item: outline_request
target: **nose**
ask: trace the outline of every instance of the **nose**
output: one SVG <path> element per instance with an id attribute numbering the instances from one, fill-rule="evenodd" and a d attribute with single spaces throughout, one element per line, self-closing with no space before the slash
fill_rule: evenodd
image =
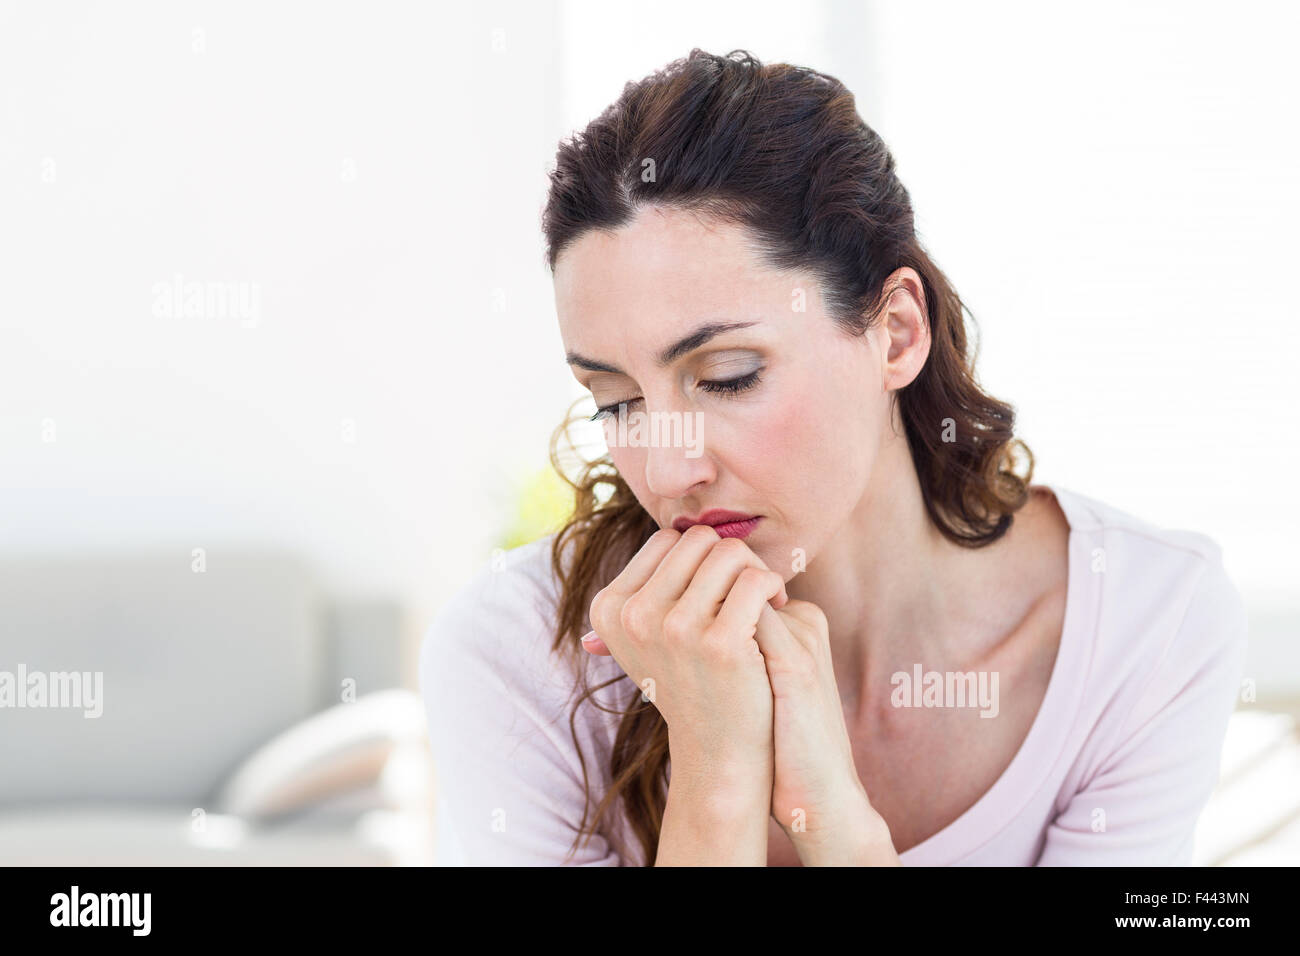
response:
<path id="1" fill-rule="evenodd" d="M 649 440 L 646 448 L 645 469 L 646 485 L 650 492 L 658 497 L 669 499 L 684 498 L 699 486 L 715 480 L 715 469 L 711 458 L 705 454 L 699 419 L 703 417 L 696 412 L 687 411 L 672 413 L 660 413 L 654 426 L 649 428 Z"/>

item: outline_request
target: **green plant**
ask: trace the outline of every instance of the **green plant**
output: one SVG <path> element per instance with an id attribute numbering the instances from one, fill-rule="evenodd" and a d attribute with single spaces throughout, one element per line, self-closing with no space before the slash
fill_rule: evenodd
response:
<path id="1" fill-rule="evenodd" d="M 513 516 L 498 542 L 498 546 L 506 550 L 521 546 L 559 529 L 572 512 L 574 502 L 572 489 L 548 466 L 531 474 L 520 482 Z"/>

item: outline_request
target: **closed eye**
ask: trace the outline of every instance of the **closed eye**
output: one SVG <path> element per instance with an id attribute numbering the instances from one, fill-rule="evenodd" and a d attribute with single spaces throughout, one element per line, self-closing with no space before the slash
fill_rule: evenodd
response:
<path id="1" fill-rule="evenodd" d="M 735 379 L 718 381 L 702 381 L 698 383 L 701 390 L 732 395 L 753 388 L 759 383 L 761 368 Z M 641 399 L 636 398 L 601 407 L 597 411 L 589 420 L 595 421 L 615 415 L 620 408 L 628 406 Z"/>

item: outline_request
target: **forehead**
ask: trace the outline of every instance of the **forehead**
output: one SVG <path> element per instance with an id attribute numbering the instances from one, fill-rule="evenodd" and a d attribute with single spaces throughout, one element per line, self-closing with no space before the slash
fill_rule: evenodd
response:
<path id="1" fill-rule="evenodd" d="M 681 210 L 645 207 L 627 224 L 611 232 L 588 230 L 558 258 L 553 277 L 557 311 L 565 341 L 589 338 L 608 324 L 626 325 L 651 318 L 665 331 L 702 318 L 770 310 L 783 302 L 788 310 L 793 278 L 764 264 L 744 227 Z"/>

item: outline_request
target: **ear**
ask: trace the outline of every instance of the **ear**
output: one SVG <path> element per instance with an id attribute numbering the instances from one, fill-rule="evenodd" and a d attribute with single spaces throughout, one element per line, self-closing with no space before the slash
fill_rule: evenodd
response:
<path id="1" fill-rule="evenodd" d="M 924 285 L 918 273 L 912 267 L 900 267 L 885 281 L 885 305 L 881 320 L 881 327 L 886 347 L 883 351 L 882 383 L 886 390 L 896 390 L 912 382 L 923 368 L 928 356 L 931 342 L 930 330 Z"/>

